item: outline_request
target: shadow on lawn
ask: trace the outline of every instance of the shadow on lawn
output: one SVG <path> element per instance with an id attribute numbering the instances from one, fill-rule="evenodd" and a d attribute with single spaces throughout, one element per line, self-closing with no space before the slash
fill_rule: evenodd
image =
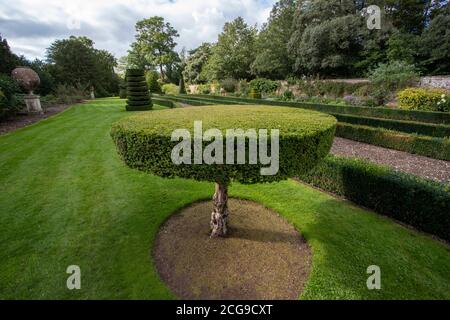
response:
<path id="1" fill-rule="evenodd" d="M 324 202 L 316 208 L 315 218 L 304 227 L 307 234 L 307 239 L 313 247 L 313 251 L 317 256 L 313 258 L 313 264 L 318 268 L 313 268 L 310 283 L 305 297 L 314 296 L 315 291 L 319 290 L 323 292 L 324 298 L 338 299 L 449 299 L 449 275 L 445 270 L 450 264 L 450 258 L 446 246 L 425 235 L 398 224 L 390 219 L 360 208 L 351 204 L 347 201 L 332 199 Z M 381 290 L 368 290 L 367 281 L 372 274 L 367 272 L 368 267 L 373 265 L 380 267 L 381 271 Z M 324 279 L 328 279 L 328 285 L 324 285 Z"/>

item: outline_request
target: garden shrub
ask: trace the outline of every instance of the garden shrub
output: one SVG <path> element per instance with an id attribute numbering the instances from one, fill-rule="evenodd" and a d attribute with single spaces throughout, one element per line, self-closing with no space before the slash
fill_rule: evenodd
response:
<path id="1" fill-rule="evenodd" d="M 291 101 L 295 99 L 295 97 L 292 91 L 288 90 L 284 92 L 283 93 L 279 98 L 280 101 Z"/>
<path id="2" fill-rule="evenodd" d="M 305 172 L 313 168 L 315 164 L 329 152 L 334 136 L 336 121 L 333 117 L 320 113 L 299 109 L 262 106 L 214 106 L 201 108 L 181 108 L 170 110 L 157 111 L 124 119 L 114 124 L 111 133 L 120 154 L 127 165 L 133 168 L 170 178 L 180 177 L 213 182 L 227 180 L 245 183 L 252 183 L 276 181 L 294 176 L 299 172 Z M 186 128 L 192 133 L 194 121 L 203 121 L 203 131 L 213 128 L 221 130 L 225 138 L 227 129 L 233 128 L 248 129 L 258 129 L 284 128 L 280 131 L 279 144 L 280 148 L 279 171 L 277 175 L 271 176 L 261 176 L 260 168 L 268 166 L 262 164 L 224 165 L 219 164 L 205 165 L 176 165 L 172 162 L 171 155 L 173 148 L 179 143 L 171 140 L 173 129 Z M 235 143 L 235 156 L 238 148 Z M 204 141 L 204 147 L 210 144 Z"/>
<path id="3" fill-rule="evenodd" d="M 11 77 L 5 74 L 0 74 L 0 91 L 2 92 L 2 96 L 0 106 L 0 118 L 5 117 L 19 110 L 21 107 L 16 98 L 16 93 L 20 92 L 20 88 L 17 82 Z"/>
<path id="4" fill-rule="evenodd" d="M 1 89 L 0 90 L 0 120 L 5 112 L 6 114 L 6 111 L 8 107 L 8 101 L 5 95 Z"/>
<path id="5" fill-rule="evenodd" d="M 229 78 L 221 81 L 220 86 L 228 93 L 233 93 L 236 91 L 238 84 L 238 83 L 235 79 Z"/>
<path id="6" fill-rule="evenodd" d="M 198 91 L 203 94 L 210 94 L 211 92 L 211 86 L 208 84 L 202 84 L 198 86 Z"/>
<path id="7" fill-rule="evenodd" d="M 249 83 L 244 79 L 245 80 L 241 80 L 238 82 L 238 86 L 237 90 L 239 95 L 245 97 L 247 97 L 249 93 L 250 89 Z"/>
<path id="8" fill-rule="evenodd" d="M 149 89 L 151 94 L 158 94 L 162 93 L 162 89 L 159 80 L 159 74 L 155 71 L 147 71 L 146 76 L 146 80 L 148 88 Z"/>
<path id="9" fill-rule="evenodd" d="M 425 136 L 421 136 L 393 131 L 380 128 L 376 128 L 365 126 L 355 125 L 344 123 L 338 123 L 336 132 L 336 136 L 383 147 L 420 155 L 432 158 L 450 161 L 450 138 L 440 138 Z"/>
<path id="10" fill-rule="evenodd" d="M 258 92 L 265 95 L 269 94 L 273 94 L 278 89 L 280 85 L 279 82 L 263 78 L 258 78 L 253 80 L 249 82 L 250 93 L 253 89 L 254 92 Z"/>
<path id="11" fill-rule="evenodd" d="M 290 83 L 294 84 L 298 86 L 300 91 L 308 97 L 321 96 L 330 96 L 335 98 L 340 97 L 347 95 L 353 94 L 361 88 L 369 86 L 365 83 L 350 83 L 337 81 L 325 80 L 313 80 L 302 79 L 294 81 L 290 79 Z"/>
<path id="12" fill-rule="evenodd" d="M 408 88 L 398 93 L 398 98 L 400 109 L 413 110 L 437 111 L 446 112 L 450 112 L 450 95 L 448 91 L 444 89 L 436 89 L 414 88 Z"/>
<path id="13" fill-rule="evenodd" d="M 185 83 L 183 75 L 180 76 L 179 89 L 179 93 L 182 94 L 186 94 L 186 90 Z"/>
<path id="14" fill-rule="evenodd" d="M 171 83 L 167 83 L 169 84 L 165 84 L 162 86 L 162 90 L 164 94 L 172 95 L 176 95 L 180 93 L 179 90 L 180 92 L 179 86 L 176 85 Z"/>
<path id="15" fill-rule="evenodd" d="M 67 104 L 78 103 L 88 98 L 88 93 L 82 85 L 75 85 L 77 86 L 61 84 L 56 87 L 54 94 L 56 98 L 55 104 Z"/>
<path id="16" fill-rule="evenodd" d="M 144 70 L 140 69 L 128 69 L 126 72 L 127 94 L 127 102 L 126 111 L 141 111 L 148 110 L 152 109 L 152 103 L 147 85 L 146 79 L 144 75 Z"/>
<path id="17" fill-rule="evenodd" d="M 378 213 L 385 215 L 423 231 L 437 236 L 450 242 L 450 195 L 449 186 L 439 183 L 427 180 L 411 175 L 397 172 L 389 168 L 376 165 L 364 161 L 329 156 L 312 170 L 306 174 L 299 174 L 300 179 L 314 186 L 347 198 L 357 204 L 372 209 Z"/>
<path id="18" fill-rule="evenodd" d="M 256 89 L 252 88 L 249 93 L 249 97 L 253 99 L 260 99 L 262 98 L 261 93 L 261 92 Z"/>
<path id="19" fill-rule="evenodd" d="M 411 86 L 418 82 L 419 76 L 414 66 L 403 62 L 396 61 L 388 64 L 380 64 L 376 69 L 372 70 L 369 76 L 373 90 L 374 97 L 379 100 L 379 104 L 383 104 L 393 98 L 398 90 Z"/>
<path id="20" fill-rule="evenodd" d="M 159 74 L 155 71 L 148 71 L 146 75 L 147 83 L 148 88 L 152 94 L 157 93 L 161 93 L 162 91 L 161 86 L 158 80 L 159 80 Z"/>
<path id="21" fill-rule="evenodd" d="M 41 104 L 44 109 L 47 108 L 55 106 L 59 104 L 61 104 L 60 103 L 57 97 L 53 94 L 49 94 L 40 98 Z"/>
<path id="22" fill-rule="evenodd" d="M 121 84 L 119 88 L 119 95 L 120 99 L 126 99 L 127 97 L 127 91 L 126 84 Z"/>

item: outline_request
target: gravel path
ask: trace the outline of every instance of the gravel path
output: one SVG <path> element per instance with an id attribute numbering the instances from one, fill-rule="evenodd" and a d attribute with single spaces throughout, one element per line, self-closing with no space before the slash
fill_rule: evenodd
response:
<path id="1" fill-rule="evenodd" d="M 335 155 L 346 157 L 361 158 L 377 164 L 389 166 L 395 170 L 413 174 L 429 179 L 450 184 L 450 162 L 429 158 L 400 151 L 385 148 L 363 143 L 336 137 L 331 152 Z"/>

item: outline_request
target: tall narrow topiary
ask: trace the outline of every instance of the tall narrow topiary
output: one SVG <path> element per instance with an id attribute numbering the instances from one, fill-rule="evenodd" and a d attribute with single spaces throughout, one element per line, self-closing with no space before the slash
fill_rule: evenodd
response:
<path id="1" fill-rule="evenodd" d="M 152 103 L 144 73 L 144 71 L 140 69 L 128 69 L 126 73 L 127 99 L 128 98 L 126 107 L 127 111 L 143 111 L 152 109 Z"/>
<path id="2" fill-rule="evenodd" d="M 186 94 L 186 90 L 185 83 L 183 76 L 183 75 L 180 76 L 179 89 L 179 93 L 182 94 Z"/>
<path id="3" fill-rule="evenodd" d="M 115 123 L 112 128 L 111 135 L 123 160 L 129 167 L 168 178 L 179 177 L 215 183 L 214 205 L 211 220 L 212 237 L 218 237 L 227 235 L 228 207 L 228 186 L 233 181 L 248 184 L 278 181 L 306 173 L 328 154 L 331 147 L 337 122 L 334 117 L 314 111 L 287 107 L 257 106 L 245 106 L 239 105 L 183 108 L 157 111 L 127 118 Z M 262 174 L 268 167 L 267 157 L 278 153 L 278 170 L 274 173 Z M 272 130 L 278 131 L 278 147 L 274 144 L 271 135 Z M 173 161 L 173 156 L 183 153 L 181 162 Z M 201 121 L 201 138 L 199 138 L 198 125 Z M 256 151 L 254 143 L 256 140 L 260 141 Z M 214 161 L 204 160 L 213 155 Z M 269 135 L 265 145 L 260 143 Z M 250 154 L 260 157 L 258 162 Z M 216 144 L 222 137 L 222 146 Z M 255 132 L 251 137 L 248 132 Z M 179 132 L 184 132 L 182 137 Z M 186 142 L 185 137 L 190 137 Z"/>

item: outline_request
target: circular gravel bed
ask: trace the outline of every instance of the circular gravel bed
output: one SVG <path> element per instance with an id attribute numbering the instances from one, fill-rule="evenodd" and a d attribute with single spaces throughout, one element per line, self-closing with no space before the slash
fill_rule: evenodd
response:
<path id="1" fill-rule="evenodd" d="M 306 242 L 292 225 L 276 213 L 254 202 L 230 199 L 230 232 L 227 238 L 209 239 L 209 223 L 212 206 L 210 201 L 194 204 L 171 217 L 163 226 L 159 232 L 153 254 L 157 268 L 162 278 L 173 292 L 181 299 L 297 299 L 302 291 L 309 274 L 311 263 L 311 251 Z"/>

